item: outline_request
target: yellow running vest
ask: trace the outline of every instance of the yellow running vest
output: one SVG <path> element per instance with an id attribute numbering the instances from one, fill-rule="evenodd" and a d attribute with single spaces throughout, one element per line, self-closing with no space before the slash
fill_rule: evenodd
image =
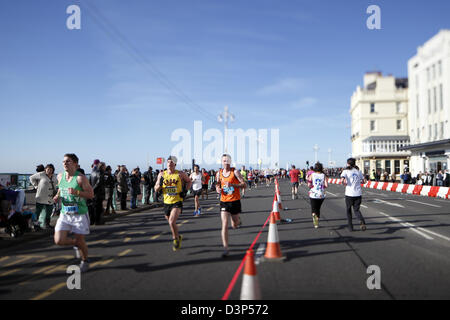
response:
<path id="1" fill-rule="evenodd" d="M 182 192 L 182 183 L 181 178 L 178 171 L 170 175 L 166 169 L 163 175 L 164 182 L 163 183 L 163 195 L 165 204 L 173 204 L 178 202 L 182 202 L 184 200 L 180 196 L 180 192 Z"/>

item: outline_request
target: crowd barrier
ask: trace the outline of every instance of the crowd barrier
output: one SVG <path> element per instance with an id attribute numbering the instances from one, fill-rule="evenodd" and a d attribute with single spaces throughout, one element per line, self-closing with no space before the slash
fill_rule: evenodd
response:
<path id="1" fill-rule="evenodd" d="M 368 188 L 382 190 L 386 191 L 403 193 L 431 197 L 437 197 L 445 199 L 450 199 L 450 188 L 448 187 L 429 186 L 423 185 L 415 185 L 399 183 L 387 182 L 383 182 L 369 181 L 365 184 L 362 184 L 363 187 Z M 341 184 L 341 179 L 328 179 L 328 183 L 333 184 Z"/>

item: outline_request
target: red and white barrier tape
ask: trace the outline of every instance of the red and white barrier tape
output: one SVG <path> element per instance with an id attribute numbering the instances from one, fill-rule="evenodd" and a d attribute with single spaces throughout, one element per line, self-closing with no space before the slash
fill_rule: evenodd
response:
<path id="1" fill-rule="evenodd" d="M 419 185 L 414 185 L 398 183 L 386 182 L 378 182 L 370 181 L 361 186 L 368 188 L 381 190 L 418 195 L 432 197 L 437 197 L 445 199 L 450 199 L 450 188 L 448 187 L 429 186 Z M 328 183 L 335 184 L 341 184 L 341 179 L 328 179 Z"/>

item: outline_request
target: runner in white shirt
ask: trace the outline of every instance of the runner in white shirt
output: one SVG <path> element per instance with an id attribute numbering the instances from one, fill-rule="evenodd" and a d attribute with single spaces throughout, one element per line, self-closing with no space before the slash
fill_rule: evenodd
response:
<path id="1" fill-rule="evenodd" d="M 356 216 L 357 216 L 360 221 L 360 226 L 362 231 L 366 231 L 366 226 L 365 221 L 360 211 L 360 207 L 362 199 L 362 191 L 361 184 L 365 182 L 365 178 L 356 165 L 356 160 L 353 158 L 349 158 L 347 161 L 348 167 L 342 172 L 341 176 L 341 180 L 342 184 L 346 186 L 345 193 L 345 197 L 347 212 L 348 227 L 350 231 L 353 231 L 352 214 L 352 206 Z"/>
<path id="2" fill-rule="evenodd" d="M 194 197 L 195 207 L 194 216 L 200 216 L 201 212 L 200 202 L 199 198 L 202 193 L 202 186 L 204 178 L 202 174 L 199 170 L 199 166 L 195 164 L 194 168 L 194 172 L 191 174 L 190 178 L 192 181 L 192 186 Z"/>
<path id="3" fill-rule="evenodd" d="M 320 162 L 316 163 L 314 168 L 314 172 L 308 176 L 309 180 L 308 180 L 313 187 L 309 190 L 309 194 L 311 206 L 313 222 L 314 226 L 316 229 L 319 227 L 320 209 L 325 199 L 325 190 L 328 186 L 327 180 L 325 175 L 323 172 L 323 166 Z"/>

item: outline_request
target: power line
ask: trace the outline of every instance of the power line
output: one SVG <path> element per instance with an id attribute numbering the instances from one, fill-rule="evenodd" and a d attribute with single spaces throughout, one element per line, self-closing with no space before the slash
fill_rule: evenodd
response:
<path id="1" fill-rule="evenodd" d="M 138 64 L 144 67 L 145 70 L 150 73 L 165 87 L 174 95 L 177 97 L 189 107 L 195 111 L 201 114 L 209 120 L 215 122 L 216 118 L 215 116 L 196 103 L 186 94 L 180 89 L 162 72 L 135 46 L 115 27 L 115 25 L 108 20 L 93 3 L 90 3 L 80 0 L 84 7 L 86 7 L 88 12 L 93 19 L 93 20 L 100 28 L 103 31 L 115 42 L 127 52 L 134 60 Z"/>

